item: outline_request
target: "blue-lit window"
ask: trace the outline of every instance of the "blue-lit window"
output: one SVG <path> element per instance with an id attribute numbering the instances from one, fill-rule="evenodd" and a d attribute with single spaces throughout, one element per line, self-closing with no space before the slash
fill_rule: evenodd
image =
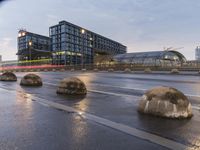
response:
<path id="1" fill-rule="evenodd" d="M 66 34 L 62 33 L 64 34 L 61 34 L 61 39 L 62 43 L 64 41 L 66 41 Z"/>
<path id="2" fill-rule="evenodd" d="M 61 33 L 62 33 L 66 32 L 66 28 L 65 25 L 61 25 Z"/>

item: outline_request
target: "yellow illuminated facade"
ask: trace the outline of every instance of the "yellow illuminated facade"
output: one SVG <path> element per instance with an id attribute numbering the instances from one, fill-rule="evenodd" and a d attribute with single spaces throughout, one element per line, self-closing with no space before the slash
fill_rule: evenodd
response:
<path id="1" fill-rule="evenodd" d="M 75 56 L 75 55 L 79 56 L 83 55 L 81 53 L 77 53 L 68 51 L 57 51 L 59 52 L 54 52 L 51 54 L 56 55 L 65 55 L 66 54 L 71 56 Z"/>

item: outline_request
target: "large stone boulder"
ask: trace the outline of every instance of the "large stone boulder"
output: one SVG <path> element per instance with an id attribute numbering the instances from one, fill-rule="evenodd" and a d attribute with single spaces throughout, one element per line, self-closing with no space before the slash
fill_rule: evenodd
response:
<path id="1" fill-rule="evenodd" d="M 174 88 L 168 87 L 156 87 L 146 92 L 142 97 L 139 103 L 138 110 L 138 111 L 142 113 L 147 114 L 163 117 L 170 118 L 188 118 L 192 117 L 192 110 L 191 105 L 186 96 L 181 92 Z"/>
<path id="2" fill-rule="evenodd" d="M 73 78 L 65 78 L 60 82 L 57 90 L 57 94 L 72 95 L 86 95 L 87 93 L 86 85 L 79 79 L 75 77 L 71 77 Z"/>
<path id="3" fill-rule="evenodd" d="M 108 71 L 109 72 L 114 72 L 114 69 L 113 68 L 109 68 Z"/>
<path id="4" fill-rule="evenodd" d="M 3 73 L 0 77 L 0 81 L 17 81 L 17 78 L 15 74 L 11 72 L 7 72 Z"/>
<path id="5" fill-rule="evenodd" d="M 94 72 L 98 72 L 99 71 L 98 68 L 94 68 L 93 70 Z"/>
<path id="6" fill-rule="evenodd" d="M 144 73 L 152 73 L 152 70 L 149 68 L 145 68 L 144 71 Z"/>
<path id="7" fill-rule="evenodd" d="M 180 73 L 178 69 L 172 69 L 170 73 L 173 74 L 179 74 Z"/>
<path id="8" fill-rule="evenodd" d="M 60 72 L 64 72 L 65 70 L 63 67 L 61 70 L 60 68 Z"/>
<path id="9" fill-rule="evenodd" d="M 130 73 L 131 71 L 131 69 L 129 68 L 125 68 L 124 72 L 126 73 Z"/>
<path id="10" fill-rule="evenodd" d="M 83 67 L 82 72 L 86 72 L 87 70 L 88 69 L 84 68 Z"/>
<path id="11" fill-rule="evenodd" d="M 42 84 L 42 80 L 38 75 L 34 74 L 28 74 L 24 76 L 21 80 L 20 85 L 27 86 L 42 86 L 43 82 Z"/>

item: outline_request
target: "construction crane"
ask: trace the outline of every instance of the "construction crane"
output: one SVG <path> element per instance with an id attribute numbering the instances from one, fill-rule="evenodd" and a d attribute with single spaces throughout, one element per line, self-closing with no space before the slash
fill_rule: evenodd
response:
<path id="1" fill-rule="evenodd" d="M 176 48 L 170 47 L 164 47 L 164 49 L 163 47 L 164 51 L 174 51 L 185 48 L 183 47 Z"/>

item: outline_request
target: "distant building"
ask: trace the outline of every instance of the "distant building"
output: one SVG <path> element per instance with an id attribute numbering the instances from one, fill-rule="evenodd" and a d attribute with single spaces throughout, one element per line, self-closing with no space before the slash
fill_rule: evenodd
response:
<path id="1" fill-rule="evenodd" d="M 33 33 L 24 30 L 20 30 L 18 33 L 18 53 L 17 51 L 18 59 L 19 61 L 28 60 L 35 60 L 47 58 L 51 58 L 50 40 L 50 38 L 48 37 Z"/>
<path id="2" fill-rule="evenodd" d="M 1 61 L 1 65 L 2 67 L 11 66 L 16 66 L 17 63 L 18 65 L 18 61 L 16 60 L 8 60 L 4 61 Z"/>
<path id="3" fill-rule="evenodd" d="M 197 46 L 195 50 L 195 59 L 200 61 L 200 46 Z"/>
<path id="4" fill-rule="evenodd" d="M 126 53 L 126 46 L 123 45 L 117 42 L 100 35 L 81 27 L 70 23 L 66 21 L 60 21 L 59 24 L 50 27 L 49 31 L 50 31 L 51 44 L 52 54 L 53 63 L 56 64 L 63 64 L 67 65 L 72 64 L 92 64 L 94 61 L 94 56 L 97 55 L 113 55 Z"/>
<path id="5" fill-rule="evenodd" d="M 2 55 L 0 55 L 0 68 L 2 65 Z"/>
<path id="6" fill-rule="evenodd" d="M 137 65 L 140 66 L 179 66 L 187 61 L 183 54 L 180 53 L 176 51 L 171 51 L 171 50 L 169 51 L 156 51 L 140 52 L 130 53 L 114 55 L 115 56 L 104 57 L 95 62 L 96 65 L 103 65 L 115 63 L 115 64 L 119 63 L 120 64 L 129 64 L 137 66 Z"/>

